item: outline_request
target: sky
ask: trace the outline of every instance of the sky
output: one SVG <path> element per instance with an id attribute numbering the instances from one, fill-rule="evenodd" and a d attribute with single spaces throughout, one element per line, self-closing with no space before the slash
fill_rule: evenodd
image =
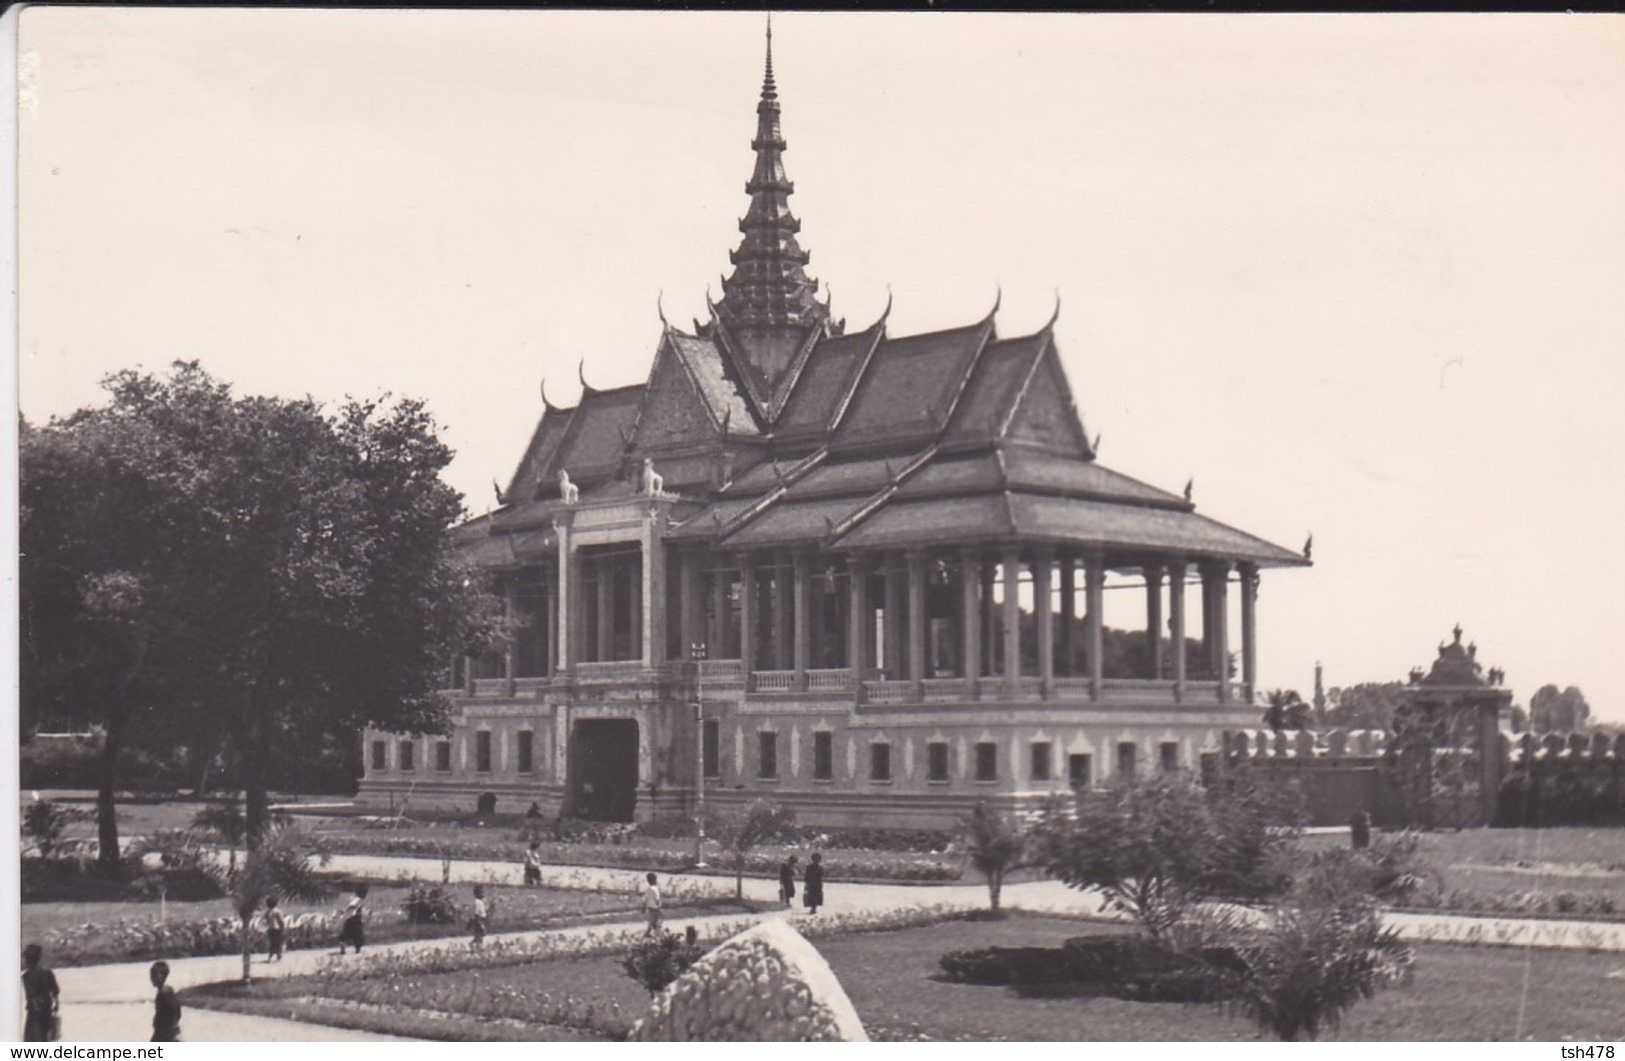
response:
<path id="1" fill-rule="evenodd" d="M 1501 666 L 1520 703 L 1543 684 L 1580 685 L 1599 718 L 1625 724 L 1625 568 L 1616 557 L 1625 483 L 1625 20 L 1615 16 L 968 15 L 784 13 L 774 18 L 774 58 L 802 243 L 849 328 L 867 327 L 893 297 L 892 336 L 975 322 L 1001 297 L 1000 335 L 1034 332 L 1062 301 L 1056 337 L 1085 424 L 1107 466 L 1176 492 L 1190 479 L 1199 511 L 1295 550 L 1314 532 L 1314 567 L 1265 573 L 1259 603 L 1260 685 L 1311 689 L 1317 659 L 1330 686 L 1401 679 L 1461 622 L 1484 664 Z M 19 18 L 19 406 L 34 421 L 100 401 L 104 374 L 192 358 L 245 394 L 424 398 L 458 454 L 448 476 L 478 514 L 513 472 L 543 406 L 575 401 L 579 362 L 596 388 L 643 381 L 666 314 L 676 324 L 702 316 L 738 238 L 762 68 L 762 17 L 737 13 L 30 9 Z"/>

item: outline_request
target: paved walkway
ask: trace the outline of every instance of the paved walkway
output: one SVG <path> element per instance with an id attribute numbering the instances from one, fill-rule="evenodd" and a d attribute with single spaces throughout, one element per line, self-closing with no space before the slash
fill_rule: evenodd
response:
<path id="1" fill-rule="evenodd" d="M 124 1042 L 144 1040 L 150 1035 L 152 989 L 148 981 L 149 961 L 58 969 L 64 1031 L 71 1042 Z M 1394 912 L 1385 916 L 1406 939 L 1625 952 L 1625 924 L 1617 923 L 1481 918 Z M 882 912 L 932 906 L 957 910 L 985 908 L 987 889 L 979 883 L 942 885 L 846 884 L 837 881 L 826 884 L 829 911 Z M 388 1038 L 281 1020 L 202 1011 L 190 1007 L 182 1020 L 185 1038 L 196 1041 L 350 1041 Z M 1012 909 L 1069 916 L 1103 916 L 1100 896 L 1070 889 L 1052 880 L 1006 885 L 1002 904 Z M 439 883 L 442 871 L 439 860 L 368 856 L 335 856 L 330 870 L 382 879 L 414 878 Z M 544 885 L 583 890 L 640 892 L 643 873 L 628 868 L 544 867 Z M 241 957 L 233 955 L 170 960 L 172 984 L 179 988 L 240 977 Z M 453 884 L 520 883 L 521 868 L 512 862 L 458 861 L 450 867 Z M 660 873 L 662 885 L 670 896 L 733 895 L 732 876 Z M 334 957 L 326 949 L 290 951 L 282 963 L 268 964 L 256 956 L 253 971 L 258 978 L 312 973 Z M 517 939 L 639 928 L 639 921 L 492 935 Z M 754 916 L 741 912 L 671 920 L 674 931 L 693 923 L 701 933 Z M 743 890 L 747 899 L 771 902 L 777 898 L 777 880 L 746 877 Z M 368 952 L 414 951 L 446 946 L 451 940 L 404 941 L 368 947 Z M 793 913 L 767 912 L 754 917 L 809 917 L 799 909 Z"/>

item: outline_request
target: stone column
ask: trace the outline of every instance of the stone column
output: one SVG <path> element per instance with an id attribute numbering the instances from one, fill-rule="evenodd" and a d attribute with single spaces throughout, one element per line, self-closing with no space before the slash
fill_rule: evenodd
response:
<path id="1" fill-rule="evenodd" d="M 1076 584 L 1075 580 L 1076 558 L 1072 553 L 1064 550 L 1059 553 L 1060 575 L 1060 635 L 1059 672 L 1067 676 L 1077 676 L 1076 654 Z"/>
<path id="2" fill-rule="evenodd" d="M 1150 680 L 1161 679 L 1163 668 L 1163 623 L 1162 592 L 1163 570 L 1160 565 L 1148 564 L 1143 569 L 1146 586 L 1146 627 L 1150 664 Z"/>
<path id="3" fill-rule="evenodd" d="M 682 649 L 681 658 L 687 659 L 694 644 L 702 640 L 708 640 L 702 606 L 706 600 L 702 585 L 702 573 L 698 554 L 689 549 L 677 553 L 679 589 L 679 637 Z M 712 650 L 720 649 L 719 645 Z"/>
<path id="4" fill-rule="evenodd" d="M 982 633 L 981 652 L 984 670 L 988 676 L 1003 672 L 996 667 L 998 646 L 994 637 L 994 594 L 997 578 L 997 562 L 987 563 L 978 561 L 978 579 L 980 586 L 980 624 Z"/>
<path id="5" fill-rule="evenodd" d="M 1002 608 L 1004 628 L 1004 685 L 1007 695 L 1013 697 L 1018 694 L 1021 674 L 1021 648 L 1019 618 L 1020 553 L 1018 549 L 1007 547 L 1002 556 L 1003 601 Z"/>
<path id="6" fill-rule="evenodd" d="M 1052 691 L 1055 673 L 1054 660 L 1054 634 L 1052 580 L 1053 555 L 1047 550 L 1035 551 L 1032 566 L 1034 597 L 1034 618 L 1037 642 L 1038 672 L 1041 683 L 1041 695 L 1047 699 Z"/>
<path id="7" fill-rule="evenodd" d="M 978 550 L 972 547 L 963 547 L 960 553 L 960 576 L 962 600 L 962 674 L 972 682 L 970 689 L 974 693 L 981 671 L 982 628 L 981 623 L 981 603 L 979 597 L 981 574 L 981 562 Z"/>
<path id="8" fill-rule="evenodd" d="M 1256 693 L 1257 665 L 1256 618 L 1256 602 L 1259 584 L 1259 573 L 1256 565 L 1244 563 L 1238 566 L 1241 582 L 1241 619 L 1243 695 L 1247 703 L 1252 703 Z"/>
<path id="9" fill-rule="evenodd" d="M 1106 571 L 1103 556 L 1097 553 L 1088 553 L 1085 560 L 1087 623 L 1086 632 L 1089 660 L 1090 698 L 1099 701 L 1103 692 L 1104 669 L 1103 634 L 1103 595 Z"/>
<path id="10" fill-rule="evenodd" d="M 903 582 L 904 572 L 899 566 L 895 555 L 887 554 L 883 562 L 884 593 L 883 642 L 886 677 L 890 680 L 901 680 L 905 677 L 903 639 L 904 586 Z"/>
<path id="11" fill-rule="evenodd" d="M 1229 661 L 1228 640 L 1228 612 L 1227 599 L 1229 568 L 1229 562 L 1221 562 L 1209 569 L 1211 573 L 1212 614 L 1213 628 L 1211 637 L 1204 636 L 1211 646 L 1212 667 L 1219 682 L 1219 699 L 1222 704 L 1230 699 L 1228 668 Z"/>
<path id="12" fill-rule="evenodd" d="M 773 561 L 772 598 L 773 654 L 771 669 L 787 670 L 793 667 L 793 658 L 791 642 L 792 604 L 790 597 L 791 566 L 787 554 L 781 551 L 775 554 Z"/>
<path id="13" fill-rule="evenodd" d="M 1174 698 L 1176 702 L 1184 700 L 1187 680 L 1186 663 L 1185 595 L 1186 563 L 1182 560 L 1173 560 L 1168 565 L 1169 588 L 1170 638 L 1172 645 L 1172 673 L 1174 684 Z"/>
<path id="14" fill-rule="evenodd" d="M 743 669 L 747 673 L 755 669 L 757 657 L 757 637 L 759 594 L 756 569 L 749 554 L 741 554 L 739 560 L 741 566 L 742 580 L 740 604 L 740 653 Z"/>
<path id="15" fill-rule="evenodd" d="M 555 521 L 558 549 L 558 573 L 556 604 L 558 610 L 557 631 L 558 639 L 555 666 L 555 670 L 573 676 L 579 648 L 579 641 L 576 619 L 581 591 L 581 576 L 579 559 L 573 546 L 571 522 L 567 517 Z"/>
<path id="16" fill-rule="evenodd" d="M 517 645 L 510 640 L 504 651 L 504 685 L 505 695 L 510 697 L 514 695 L 516 690 Z M 506 572 L 503 577 L 503 595 L 505 616 L 511 624 L 514 620 L 518 611 L 517 591 L 518 587 L 514 572 Z"/>
<path id="17" fill-rule="evenodd" d="M 612 659 L 614 654 L 614 556 L 601 554 L 592 561 L 596 576 L 597 614 L 594 660 L 600 662 Z"/>
<path id="18" fill-rule="evenodd" d="M 560 581 L 556 563 L 554 569 L 549 571 L 544 567 L 548 580 L 543 602 L 545 637 L 544 652 L 544 675 L 550 677 L 558 670 L 559 657 L 558 653 L 559 637 L 558 612 L 560 596 Z"/>
<path id="19" fill-rule="evenodd" d="M 666 512 L 655 509 L 643 526 L 642 558 L 641 625 L 641 659 L 645 667 L 652 668 L 665 662 L 667 643 L 666 629 L 667 617 L 666 595 L 667 581 L 664 535 Z M 685 644 L 682 655 L 686 659 L 687 649 Z M 640 620 L 638 613 L 634 612 L 634 621 Z"/>
<path id="20" fill-rule="evenodd" d="M 712 567 L 710 592 L 711 600 L 711 619 L 706 636 L 708 658 L 725 659 L 730 658 L 729 649 L 730 572 L 721 566 L 721 561 L 718 557 Z"/>
<path id="21" fill-rule="evenodd" d="M 849 608 L 847 664 L 853 671 L 855 681 L 860 681 L 867 666 L 868 642 L 867 634 L 869 609 L 868 596 L 868 567 L 861 558 L 855 555 L 848 558 L 848 577 L 849 583 L 848 604 Z"/>
<path id="22" fill-rule="evenodd" d="M 796 673 L 795 684 L 798 689 L 806 689 L 811 644 L 810 635 L 811 608 L 810 603 L 810 562 L 806 553 L 798 551 L 792 560 L 793 586 L 793 668 Z"/>
<path id="23" fill-rule="evenodd" d="M 927 639 L 928 621 L 926 613 L 926 555 L 921 552 L 910 552 L 906 558 L 908 586 L 908 676 L 915 684 L 917 694 L 920 690 L 920 684 L 927 676 Z"/>

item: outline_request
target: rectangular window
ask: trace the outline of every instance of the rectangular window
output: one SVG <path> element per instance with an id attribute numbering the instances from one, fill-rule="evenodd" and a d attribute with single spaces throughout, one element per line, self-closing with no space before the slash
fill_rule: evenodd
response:
<path id="1" fill-rule="evenodd" d="M 778 779 L 777 756 L 777 734 L 772 732 L 763 732 L 758 734 L 759 749 L 758 778 L 764 780 L 774 780 Z"/>
<path id="2" fill-rule="evenodd" d="M 492 771 L 492 734 L 488 731 L 478 731 L 476 735 L 476 771 L 483 773 L 488 773 Z"/>
<path id="3" fill-rule="evenodd" d="M 415 742 L 404 740 L 398 743 L 398 769 L 402 771 L 413 771 L 415 767 Z"/>
<path id="4" fill-rule="evenodd" d="M 928 743 L 927 747 L 928 759 L 928 781 L 935 783 L 947 783 L 949 779 L 949 746 L 947 742 L 938 741 Z"/>
<path id="5" fill-rule="evenodd" d="M 1166 773 L 1179 771 L 1179 746 L 1177 742 L 1162 742 L 1159 747 L 1161 770 Z"/>
<path id="6" fill-rule="evenodd" d="M 1068 779 L 1072 788 L 1077 789 L 1086 788 L 1092 784 L 1092 768 L 1091 755 L 1084 753 L 1076 753 L 1068 756 Z"/>
<path id="7" fill-rule="evenodd" d="M 1137 745 L 1133 742 L 1122 742 L 1117 745 L 1117 772 L 1120 778 L 1129 779 L 1135 777 L 1137 770 Z"/>
<path id="8" fill-rule="evenodd" d="M 452 743 L 448 740 L 437 741 L 435 748 L 436 762 L 436 770 L 440 772 L 450 772 L 452 768 Z"/>
<path id="9" fill-rule="evenodd" d="M 892 781 L 891 772 L 891 745 L 886 742 L 875 742 L 870 744 L 870 779 L 874 782 L 888 782 Z"/>
<path id="10" fill-rule="evenodd" d="M 1035 781 L 1049 781 L 1053 779 L 1052 746 L 1051 742 L 1035 742 L 1030 745 L 1031 753 L 1031 779 Z"/>
<path id="11" fill-rule="evenodd" d="M 385 741 L 380 740 L 372 742 L 371 749 L 371 766 L 374 771 L 387 770 L 387 745 Z"/>
<path id="12" fill-rule="evenodd" d="M 997 763 L 997 744 L 992 742 L 979 742 L 976 746 L 976 780 L 980 782 L 991 782 L 998 780 Z"/>
<path id="13" fill-rule="evenodd" d="M 833 781 L 833 734 L 827 730 L 813 733 L 814 781 Z"/>
<path id="14" fill-rule="evenodd" d="M 530 774 L 534 772 L 534 731 L 522 730 L 517 733 L 516 755 L 517 759 L 517 772 L 521 774 Z"/>
<path id="15" fill-rule="evenodd" d="M 720 762 L 720 720 L 711 718 L 703 719 L 702 753 L 704 777 L 713 779 L 721 777 Z"/>

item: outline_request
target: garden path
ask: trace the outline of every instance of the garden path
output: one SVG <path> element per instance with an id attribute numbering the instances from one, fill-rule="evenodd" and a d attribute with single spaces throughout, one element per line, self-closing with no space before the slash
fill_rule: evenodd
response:
<path id="1" fill-rule="evenodd" d="M 148 962 L 130 962 L 58 969 L 64 1028 L 75 1042 L 126 1042 L 147 1038 L 152 990 L 147 978 Z M 1386 917 L 1408 939 L 1599 950 L 1625 952 L 1625 923 L 1463 917 L 1417 913 L 1392 913 Z M 987 892 L 981 884 L 921 885 L 849 883 L 827 882 L 828 913 L 884 912 L 922 906 L 977 910 L 986 906 Z M 316 1036 L 362 1039 L 367 1036 L 283 1021 L 198 1011 L 190 1008 L 182 1024 L 188 1039 L 199 1041 L 308 1040 Z M 1078 892 L 1052 880 L 1006 885 L 1003 894 L 1004 906 L 1036 913 L 1078 916 L 1102 914 L 1099 894 Z M 414 876 L 427 881 L 440 881 L 440 860 L 368 856 L 336 856 L 330 868 L 343 873 L 385 879 Z M 544 884 L 557 887 L 637 893 L 642 874 L 625 868 L 544 867 Z M 171 959 L 171 983 L 181 988 L 240 976 L 240 955 Z M 452 863 L 453 885 L 519 880 L 521 868 L 510 862 L 468 861 Z M 289 952 L 283 962 L 268 965 L 256 956 L 253 973 L 258 977 L 315 973 L 333 952 L 315 949 Z M 660 880 L 678 893 L 732 893 L 732 876 L 661 873 Z M 637 928 L 635 922 L 495 934 L 521 938 L 603 932 L 607 928 Z M 716 926 L 737 923 L 749 915 L 730 913 L 670 920 L 674 931 L 693 923 L 703 935 Z M 772 902 L 777 896 L 777 880 L 746 877 L 743 888 L 747 899 Z M 368 951 L 405 952 L 448 945 L 446 939 L 379 944 Z M 810 917 L 798 908 L 791 916 L 800 921 Z M 770 911 L 757 917 L 787 916 Z"/>

